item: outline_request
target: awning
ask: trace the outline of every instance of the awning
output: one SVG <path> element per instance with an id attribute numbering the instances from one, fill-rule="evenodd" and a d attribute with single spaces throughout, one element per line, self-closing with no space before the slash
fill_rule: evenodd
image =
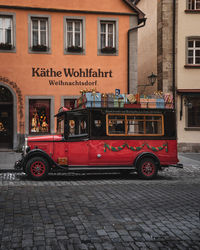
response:
<path id="1" fill-rule="evenodd" d="M 193 95 L 200 94 L 200 89 L 177 89 L 177 94 L 184 95 Z"/>

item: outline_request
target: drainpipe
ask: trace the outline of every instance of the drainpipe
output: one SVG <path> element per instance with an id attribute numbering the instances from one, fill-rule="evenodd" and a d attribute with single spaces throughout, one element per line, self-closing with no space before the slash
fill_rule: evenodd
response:
<path id="1" fill-rule="evenodd" d="M 129 74 L 130 72 L 130 65 L 129 67 L 130 59 L 130 47 L 129 49 L 130 41 L 130 34 L 131 32 L 136 30 L 145 26 L 146 22 L 146 19 L 148 18 L 144 18 L 141 20 L 142 24 L 138 25 L 137 26 L 132 28 L 128 30 L 128 58 L 127 56 L 128 60 L 128 78 L 127 76 L 128 80 L 127 88 L 127 92 L 129 95 L 130 82 L 129 84 L 130 78 Z"/>
<path id="2" fill-rule="evenodd" d="M 173 100 L 173 106 L 175 110 L 175 105 L 176 101 L 175 103 L 176 93 L 176 76 L 175 72 L 176 66 L 176 0 L 173 0 L 173 32 L 172 37 L 173 35 L 172 40 L 173 44 L 172 45 L 172 55 L 173 59 L 172 57 L 173 63 L 172 61 L 173 66 L 172 73 L 172 84 Z"/>

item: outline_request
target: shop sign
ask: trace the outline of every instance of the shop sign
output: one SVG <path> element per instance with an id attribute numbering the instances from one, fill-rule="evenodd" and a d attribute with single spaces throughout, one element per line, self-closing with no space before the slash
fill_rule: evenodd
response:
<path id="1" fill-rule="evenodd" d="M 92 85 L 96 86 L 97 84 L 97 80 L 91 79 L 92 78 L 112 78 L 113 74 L 112 70 L 104 71 L 99 68 L 98 69 L 88 68 L 83 69 L 81 68 L 76 69 L 74 68 L 64 68 L 61 70 L 56 70 L 52 68 L 48 68 L 32 67 L 32 77 L 35 78 L 50 78 L 48 77 L 55 78 L 59 78 L 63 77 L 67 79 L 66 80 L 62 79 L 63 80 L 55 80 L 53 79 L 49 80 L 49 85 L 53 86 L 62 85 Z M 78 78 L 89 78 L 88 80 L 83 81 Z M 75 78 L 76 80 L 73 79 Z"/>

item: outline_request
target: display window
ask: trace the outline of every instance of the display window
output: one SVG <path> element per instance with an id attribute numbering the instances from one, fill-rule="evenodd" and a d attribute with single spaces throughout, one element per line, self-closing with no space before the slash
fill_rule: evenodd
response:
<path id="1" fill-rule="evenodd" d="M 37 100 L 33 99 L 35 100 L 29 100 L 29 133 L 50 133 L 50 100 Z"/>
<path id="2" fill-rule="evenodd" d="M 64 99 L 64 106 L 69 109 L 74 109 L 75 107 L 75 99 Z"/>

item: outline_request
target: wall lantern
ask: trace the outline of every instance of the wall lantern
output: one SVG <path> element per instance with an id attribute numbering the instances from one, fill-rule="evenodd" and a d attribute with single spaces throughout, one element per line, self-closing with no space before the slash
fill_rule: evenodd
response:
<path id="1" fill-rule="evenodd" d="M 153 86 L 155 83 L 157 78 L 157 74 L 156 76 L 152 71 L 152 74 L 147 77 L 148 79 L 148 84 L 138 85 L 139 86 Z"/>
<path id="2" fill-rule="evenodd" d="M 157 75 L 153 74 L 153 71 L 152 74 L 149 76 L 148 77 L 149 85 L 153 86 L 156 81 L 157 77 Z"/>

